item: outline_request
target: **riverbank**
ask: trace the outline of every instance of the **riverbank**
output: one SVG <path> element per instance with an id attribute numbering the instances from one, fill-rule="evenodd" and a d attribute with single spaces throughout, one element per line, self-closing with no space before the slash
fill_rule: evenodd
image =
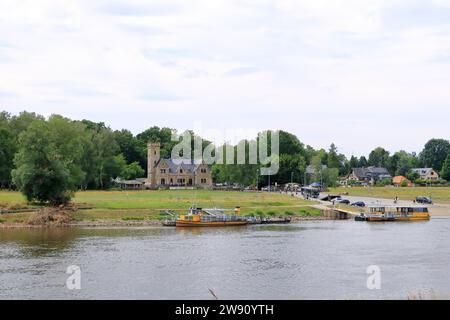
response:
<path id="1" fill-rule="evenodd" d="M 124 217 L 114 220 L 74 220 L 71 214 L 55 212 L 53 216 L 46 213 L 35 212 L 34 216 L 30 216 L 27 220 L 23 222 L 16 220 L 0 223 L 0 229 L 4 228 L 39 228 L 58 227 L 56 228 L 65 227 L 134 227 L 157 226 L 162 226 L 161 219 L 143 219 L 136 217 Z M 313 215 L 305 214 L 302 216 L 288 216 L 291 218 L 291 222 L 312 221 L 331 220 L 327 217 L 326 217 L 320 213 L 314 213 Z M 311 210 L 315 210 L 313 207 Z"/>
<path id="2" fill-rule="evenodd" d="M 61 209 L 71 220 L 60 224 L 62 218 L 56 219 L 49 217 L 40 223 L 36 223 L 40 218 L 38 213 L 47 210 L 35 204 L 28 204 L 20 193 L 0 191 L 0 209 L 4 211 L 0 216 L 0 227 L 25 227 L 37 225 L 48 226 L 67 226 L 136 226 L 159 225 L 161 220 L 168 218 L 160 213 L 165 210 L 170 210 L 180 214 L 185 212 L 192 205 L 205 208 L 216 208 L 226 209 L 230 214 L 236 206 L 240 206 L 242 216 L 290 216 L 293 220 L 300 219 L 320 219 L 321 211 L 311 206 L 311 202 L 284 194 L 272 193 L 234 192 L 202 190 L 175 190 L 173 191 L 86 191 L 77 193 L 74 198 L 70 207 Z M 55 209 L 56 214 L 59 209 Z"/>

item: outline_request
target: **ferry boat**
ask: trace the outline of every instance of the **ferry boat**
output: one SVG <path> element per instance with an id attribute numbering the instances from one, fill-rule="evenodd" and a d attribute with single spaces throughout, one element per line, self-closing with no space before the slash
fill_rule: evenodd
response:
<path id="1" fill-rule="evenodd" d="M 190 208 L 188 215 L 181 215 L 176 219 L 175 223 L 176 227 L 212 227 L 235 226 L 240 226 L 248 224 L 248 220 L 240 216 L 240 209 L 238 206 L 235 210 L 235 214 L 225 214 L 224 210 L 218 209 L 212 209 Z"/>
<path id="2" fill-rule="evenodd" d="M 371 206 L 368 213 L 362 213 L 358 216 L 354 217 L 356 221 L 368 221 L 372 222 L 381 221 L 413 221 L 430 220 L 429 212 L 427 207 L 423 206 Z"/>

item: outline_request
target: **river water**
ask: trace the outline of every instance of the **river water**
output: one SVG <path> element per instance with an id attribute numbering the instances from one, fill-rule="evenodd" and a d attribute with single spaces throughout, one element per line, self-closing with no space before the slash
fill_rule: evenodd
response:
<path id="1" fill-rule="evenodd" d="M 209 288 L 221 299 L 407 299 L 408 295 L 433 292 L 441 297 L 450 297 L 450 218 L 443 217 L 424 222 L 371 223 L 348 221 L 317 221 L 293 223 L 288 225 L 257 225 L 240 227 L 179 229 L 162 227 L 27 229 L 0 229 L 0 299 L 212 299 Z M 67 268 L 73 264 L 81 268 L 81 290 L 70 290 L 66 288 Z M 377 265 L 380 271 L 381 289 L 368 290 L 367 285 L 367 267 Z"/>

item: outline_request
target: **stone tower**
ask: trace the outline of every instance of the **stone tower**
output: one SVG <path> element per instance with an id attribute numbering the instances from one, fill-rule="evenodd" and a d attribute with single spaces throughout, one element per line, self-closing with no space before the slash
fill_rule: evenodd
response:
<path id="1" fill-rule="evenodd" d="M 149 143 L 148 146 L 148 167 L 147 165 L 148 173 L 148 179 L 147 183 L 151 184 L 152 186 L 156 185 L 156 174 L 155 169 L 156 165 L 160 159 L 160 150 L 161 146 L 159 142 L 157 143 Z"/>

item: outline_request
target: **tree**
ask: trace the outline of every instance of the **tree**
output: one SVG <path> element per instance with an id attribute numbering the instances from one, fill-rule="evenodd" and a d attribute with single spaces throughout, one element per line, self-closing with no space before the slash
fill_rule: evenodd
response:
<path id="1" fill-rule="evenodd" d="M 143 153 L 140 149 L 139 143 L 137 139 L 133 135 L 130 131 L 124 129 L 115 131 L 114 131 L 113 135 L 116 142 L 119 148 L 119 152 L 123 155 L 128 163 L 138 162 L 145 165 L 146 159 L 146 152 Z"/>
<path id="2" fill-rule="evenodd" d="M 0 189 L 5 187 L 9 188 L 11 185 L 11 172 L 13 168 L 13 160 L 16 149 L 15 146 L 14 139 L 7 129 L 0 127 Z"/>
<path id="3" fill-rule="evenodd" d="M 354 168 L 359 167 L 359 162 L 357 158 L 353 155 L 352 155 L 349 161 L 349 166 L 350 168 Z"/>
<path id="4" fill-rule="evenodd" d="M 358 167 L 366 167 L 368 166 L 368 162 L 366 158 L 367 157 L 361 156 L 359 159 L 358 163 Z"/>
<path id="5" fill-rule="evenodd" d="M 92 167 L 95 173 L 94 184 L 97 188 L 104 189 L 110 186 L 113 178 L 117 177 L 120 173 L 122 168 L 118 164 L 115 157 L 117 154 L 119 149 L 114 139 L 112 131 L 108 128 L 105 128 L 94 134 L 92 138 L 94 150 L 93 151 L 93 160 Z"/>
<path id="6" fill-rule="evenodd" d="M 420 177 L 419 173 L 411 171 L 409 171 L 406 175 L 407 179 L 411 181 L 412 182 L 416 182 Z"/>
<path id="7" fill-rule="evenodd" d="M 389 152 L 384 149 L 385 148 L 379 147 L 375 149 L 369 154 L 369 158 L 368 163 L 371 166 L 382 167 L 386 167 L 389 156 Z"/>
<path id="8" fill-rule="evenodd" d="M 135 179 L 139 177 L 143 177 L 145 175 L 145 171 L 141 167 L 138 162 L 133 162 L 133 163 L 126 165 L 125 166 L 122 170 L 120 174 L 120 177 L 126 180 L 131 180 Z"/>
<path id="9" fill-rule="evenodd" d="M 450 154 L 449 152 L 443 164 L 441 172 L 441 178 L 445 180 L 450 181 Z"/>
<path id="10" fill-rule="evenodd" d="M 340 168 L 341 164 L 339 157 L 337 148 L 335 144 L 333 142 L 330 146 L 330 147 L 327 158 L 327 164 L 329 168 Z"/>
<path id="11" fill-rule="evenodd" d="M 430 139 L 425 145 L 423 150 L 420 154 L 420 159 L 423 165 L 423 166 L 432 168 L 438 171 L 440 171 L 447 156 L 450 152 L 450 143 L 448 140 L 440 139 Z"/>
<path id="12" fill-rule="evenodd" d="M 73 124 L 61 117 L 53 117 L 47 122 L 41 120 L 32 122 L 24 132 L 20 135 L 19 142 L 19 149 L 14 160 L 16 167 L 12 172 L 13 182 L 26 197 L 28 201 L 36 200 L 42 203 L 49 203 L 53 205 L 65 204 L 69 201 L 73 193 L 82 182 L 84 176 L 80 166 L 81 164 L 80 158 L 82 147 L 79 135 L 73 134 L 79 130 Z"/>
<path id="13" fill-rule="evenodd" d="M 331 187 L 332 187 L 336 186 L 339 178 L 339 170 L 336 168 L 325 168 L 323 171 L 322 176 L 323 174 L 323 178 L 322 178 L 324 186 Z"/>

